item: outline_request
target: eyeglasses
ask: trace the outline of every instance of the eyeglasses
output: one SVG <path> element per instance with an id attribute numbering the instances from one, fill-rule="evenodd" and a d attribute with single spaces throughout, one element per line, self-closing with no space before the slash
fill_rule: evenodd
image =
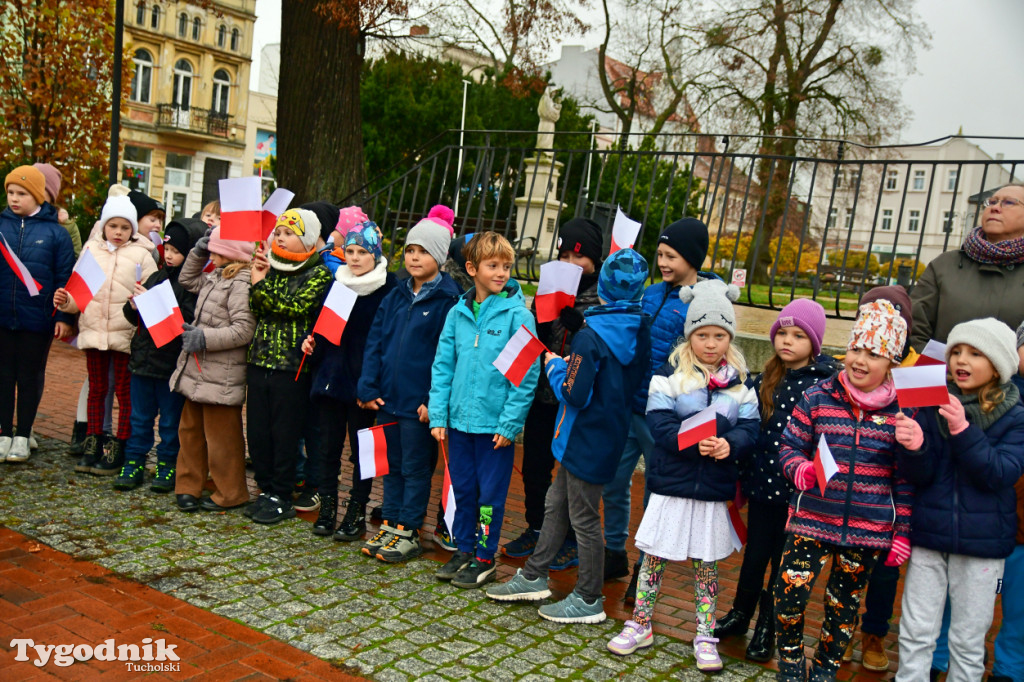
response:
<path id="1" fill-rule="evenodd" d="M 1004 209 L 1008 209 L 1017 206 L 1024 206 L 1024 201 L 1011 198 L 1000 198 L 991 197 L 984 200 L 982 204 L 985 208 L 999 206 Z"/>

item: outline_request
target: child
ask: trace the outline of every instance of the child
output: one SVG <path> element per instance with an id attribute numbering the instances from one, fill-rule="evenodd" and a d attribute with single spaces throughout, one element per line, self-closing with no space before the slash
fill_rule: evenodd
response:
<path id="1" fill-rule="evenodd" d="M 68 233 L 58 224 L 56 211 L 45 199 L 45 176 L 32 166 L 18 166 L 4 178 L 8 206 L 0 215 L 0 231 L 9 248 L 22 262 L 40 288 L 38 296 L 32 296 L 12 268 L 0 265 L 0 355 L 3 359 L 0 363 L 0 461 L 26 462 L 30 455 L 29 439 L 42 394 L 44 369 L 51 342 L 55 336 L 63 339 L 70 335 L 73 317 L 64 312 L 52 317 L 54 290 L 69 280 L 74 262 L 74 252 Z M 16 396 L 18 432 L 14 431 Z"/>
<path id="2" fill-rule="evenodd" d="M 202 209 L 199 216 L 200 220 L 211 227 L 219 227 L 221 218 L 220 200 L 213 200 L 205 205 Z"/>
<path id="3" fill-rule="evenodd" d="M 114 196 L 105 201 L 100 220 L 101 230 L 87 242 L 82 251 L 88 250 L 105 273 L 106 281 L 84 310 L 80 311 L 76 302 L 63 287 L 57 290 L 54 300 L 60 310 L 69 313 L 81 313 L 79 320 L 78 347 L 85 351 L 89 382 L 87 438 L 83 455 L 75 467 L 75 471 L 104 475 L 116 475 L 122 466 L 126 441 L 130 434 L 131 404 L 128 366 L 131 339 L 135 328 L 125 317 L 122 310 L 138 281 L 144 281 L 158 269 L 151 255 L 152 242 L 139 236 L 136 209 L 128 197 Z M 105 451 L 100 440 L 103 431 L 103 419 L 111 365 L 114 372 L 114 387 L 119 407 L 116 437 Z"/>
<path id="4" fill-rule="evenodd" d="M 852 329 L 843 371 L 806 390 L 798 402 L 780 441 L 781 470 L 800 492 L 791 500 L 786 543 L 774 589 L 780 680 L 806 680 L 803 633 L 804 611 L 818 574 L 831 557 L 832 565 L 826 589 L 825 614 L 810 680 L 834 680 L 843 654 L 852 635 L 860 597 L 880 552 L 891 548 L 887 561 L 897 566 L 907 558 L 912 487 L 896 473 L 896 457 L 904 448 L 915 449 L 920 446 L 921 430 L 911 417 L 900 412 L 890 371 L 898 363 L 908 335 L 905 321 L 888 301 L 880 300 L 861 306 Z M 818 486 L 813 461 L 823 433 L 838 469 L 822 493 Z"/>
<path id="5" fill-rule="evenodd" d="M 386 437 L 389 472 L 383 479 L 383 521 L 378 532 L 360 548 L 363 553 L 389 562 L 402 561 L 422 554 L 419 535 L 430 496 L 432 474 L 436 466 L 437 446 L 431 435 L 427 415 L 427 404 L 431 387 L 430 368 L 446 316 L 461 294 L 451 277 L 438 269 L 446 258 L 451 239 L 446 227 L 424 218 L 409 231 L 404 252 L 405 266 L 410 275 L 385 297 L 376 313 L 367 341 L 362 370 L 357 390 L 359 407 L 381 412 L 377 422 L 391 425 Z"/>
<path id="6" fill-rule="evenodd" d="M 321 229 L 316 215 L 304 209 L 290 209 L 279 216 L 272 235 L 254 260 L 249 305 L 258 323 L 248 353 L 247 386 L 247 438 L 256 482 L 262 493 L 246 512 L 259 524 L 272 524 L 296 516 L 291 496 L 294 485 L 299 442 L 310 406 L 311 368 L 302 364 L 301 343 L 310 333 L 332 278 L 314 248 Z"/>
<path id="7" fill-rule="evenodd" d="M 246 350 L 257 324 L 249 308 L 250 264 L 255 243 L 221 239 L 219 227 L 209 229 L 190 252 L 178 278 L 181 285 L 196 296 L 194 325 L 185 325 L 177 367 L 170 381 L 171 388 L 185 397 L 179 427 L 180 450 L 178 454 L 175 487 L 177 507 L 184 512 L 194 512 L 198 509 L 217 511 L 239 506 L 249 501 L 244 465 L 245 447 L 242 425 L 242 409 L 246 394 Z M 209 497 L 199 498 L 209 473 L 216 489 Z M 210 273 L 203 272 L 209 259 L 216 268 Z"/>
<path id="8" fill-rule="evenodd" d="M 129 490 L 142 485 L 146 458 L 154 443 L 153 422 L 159 412 L 160 441 L 157 447 L 157 463 L 151 491 L 165 493 L 174 491 L 176 461 L 179 448 L 178 430 L 184 396 L 172 391 L 168 382 L 175 369 L 182 345 L 181 339 L 174 339 L 158 349 L 137 311 L 134 297 L 164 282 L 169 281 L 185 323 L 193 323 L 196 296 L 178 281 L 186 256 L 208 227 L 200 221 L 186 218 L 172 222 L 166 228 L 164 250 L 165 267 L 152 275 L 143 283 L 136 282 L 133 295 L 123 307 L 123 315 L 137 331 L 131 341 L 131 353 L 128 369 L 131 373 L 131 435 L 125 447 L 125 461 L 114 483 L 114 489 Z"/>
<path id="9" fill-rule="evenodd" d="M 622 249 L 612 254 L 603 266 L 597 286 L 601 303 L 585 312 L 586 324 L 575 336 L 568 362 L 549 352 L 544 359 L 551 388 L 559 400 L 560 412 L 553 448 L 561 466 L 547 498 L 547 508 L 536 551 L 510 581 L 487 589 L 488 596 L 499 601 L 538 600 L 551 595 L 546 582 L 550 563 L 562 545 L 570 520 L 577 536 L 580 556 L 577 586 L 562 602 L 540 606 L 540 617 L 561 623 L 598 623 L 605 619 L 601 593 L 604 569 L 603 542 L 599 509 L 602 488 L 614 475 L 629 426 L 628 404 L 647 372 L 650 348 L 650 319 L 642 314 L 640 302 L 648 272 L 646 261 L 632 249 Z"/>
<path id="10" fill-rule="evenodd" d="M 166 215 L 164 204 L 139 191 L 133 190 L 127 195 L 136 209 L 138 217 L 138 231 L 144 239 L 150 240 L 150 233 L 154 232 L 161 233 L 163 228 Z"/>
<path id="11" fill-rule="evenodd" d="M 756 392 L 744 384 L 747 373 L 744 357 L 732 343 L 735 332 L 735 315 L 731 301 L 738 299 L 739 289 L 718 280 L 700 282 L 680 293 L 689 306 L 684 325 L 684 342 L 669 355 L 669 362 L 651 378 L 646 419 L 655 443 L 654 455 L 649 462 L 648 485 L 651 495 L 634 542 L 644 554 L 633 617 L 607 646 L 614 654 L 625 655 L 653 644 L 653 610 L 667 561 L 691 560 L 694 569 L 697 635 L 694 641 L 696 664 L 700 671 L 715 671 L 723 667 L 714 636 L 716 604 L 718 590 L 717 561 L 729 555 L 733 550 L 727 502 L 735 497 L 739 463 L 747 457 L 756 440 L 758 423 Z M 681 422 L 712 404 L 716 409 L 716 434 L 680 452 L 677 437 Z"/>
<path id="12" fill-rule="evenodd" d="M 956 324 L 947 338 L 946 358 L 951 378 L 949 404 L 918 411 L 925 448 L 901 455 L 900 472 L 916 487 L 910 534 L 912 549 L 904 586 L 899 640 L 900 664 L 896 680 L 927 680 L 948 590 L 950 605 L 949 649 L 949 679 L 981 680 L 985 672 L 985 638 L 992 621 L 996 595 L 1000 591 L 1005 559 L 1015 550 L 1017 523 L 1017 502 L 1014 485 L 1024 473 L 1024 412 L 1017 387 L 1011 380 L 1019 366 L 1014 331 L 993 317 Z"/>
<path id="13" fill-rule="evenodd" d="M 432 367 L 429 415 L 432 436 L 440 443 L 449 431 L 450 454 L 448 466 L 457 506 L 453 531 L 459 549 L 436 575 L 460 588 L 474 588 L 494 580 L 496 568 L 494 561 L 513 464 L 515 437 L 522 429 L 536 385 L 539 369 L 534 362 L 518 386 L 513 384 L 492 364 L 509 340 L 524 324 L 534 334 L 534 323 L 518 283 L 509 277 L 516 253 L 507 239 L 493 232 L 477 233 L 464 250 L 467 271 L 476 283 L 447 315 Z"/>
<path id="14" fill-rule="evenodd" d="M 320 253 L 324 263 L 333 276 L 341 264 L 345 262 L 344 249 L 345 237 L 350 230 L 369 221 L 368 217 L 359 206 L 350 206 L 339 209 L 335 222 L 326 225 L 322 223 L 321 228 L 321 240 L 325 243 L 320 248 Z"/>
<path id="15" fill-rule="evenodd" d="M 71 238 L 76 259 L 80 252 L 82 247 L 81 235 L 76 220 L 70 216 L 65 208 L 59 207 L 57 203 L 63 179 L 59 170 L 50 163 L 36 163 L 32 165 L 43 174 L 45 181 L 45 197 L 47 202 L 56 209 L 58 222 L 68 233 Z"/>
<path id="16" fill-rule="evenodd" d="M 552 438 L 560 405 L 544 373 L 539 378 L 537 391 L 524 424 L 522 473 L 525 513 L 527 528 L 521 535 L 504 546 L 501 551 L 508 557 L 524 557 L 533 554 L 545 515 L 545 500 L 555 461 L 552 451 Z M 597 290 L 598 274 L 603 252 L 601 227 L 587 218 L 572 218 L 560 228 L 558 237 L 558 260 L 581 266 L 583 271 L 573 305 L 563 309 L 555 321 L 537 324 L 538 337 L 548 348 L 560 355 L 567 355 L 577 332 L 583 327 L 585 312 L 599 303 Z M 574 539 L 566 537 L 552 563 L 551 570 L 562 570 L 578 564 L 578 548 Z"/>
<path id="17" fill-rule="evenodd" d="M 374 411 L 360 408 L 356 401 L 356 391 L 368 335 L 376 313 L 384 298 L 396 285 L 395 275 L 387 271 L 387 260 L 382 257 L 381 244 L 376 224 L 368 222 L 349 230 L 344 240 L 345 262 L 339 266 L 333 277 L 358 295 L 338 346 L 323 342 L 310 335 L 303 344 L 303 353 L 313 353 L 311 360 L 315 368 L 312 380 L 311 397 L 318 411 L 322 447 L 321 478 L 319 484 L 321 502 L 318 519 L 313 525 L 313 534 L 323 536 L 334 534 L 335 541 L 350 541 L 362 538 L 366 530 L 365 513 L 373 482 L 373 478 L 361 479 L 357 431 L 372 426 L 376 415 Z M 349 437 L 350 460 L 353 464 L 352 485 L 343 520 L 335 531 L 338 496 L 338 482 L 346 431 Z"/>

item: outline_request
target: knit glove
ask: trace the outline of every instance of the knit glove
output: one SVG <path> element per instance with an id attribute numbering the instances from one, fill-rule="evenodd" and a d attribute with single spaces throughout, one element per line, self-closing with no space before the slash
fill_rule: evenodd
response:
<path id="1" fill-rule="evenodd" d="M 183 350 L 188 353 L 195 353 L 205 350 L 206 344 L 204 332 L 200 329 L 190 324 L 185 323 L 183 326 L 182 340 Z"/>
<path id="2" fill-rule="evenodd" d="M 817 485 L 817 478 L 812 461 L 807 461 L 798 465 L 793 481 L 796 488 L 800 490 L 807 490 Z"/>
<path id="3" fill-rule="evenodd" d="M 209 251 L 208 247 L 211 235 L 214 228 L 213 227 L 209 227 L 201 238 L 195 244 L 194 248 L 203 251 Z"/>
<path id="4" fill-rule="evenodd" d="M 584 325 L 584 317 L 582 313 L 572 306 L 567 306 L 560 311 L 559 316 L 559 320 L 563 327 L 572 333 L 576 333 Z"/>
<path id="5" fill-rule="evenodd" d="M 923 432 L 916 420 L 899 413 L 896 420 L 895 427 L 895 439 L 907 449 L 913 451 L 920 450 L 924 442 Z"/>
<path id="6" fill-rule="evenodd" d="M 906 537 L 897 535 L 893 539 L 892 544 L 884 564 L 890 567 L 896 567 L 900 566 L 910 557 L 911 551 L 911 545 Z"/>
<path id="7" fill-rule="evenodd" d="M 969 426 L 963 406 L 956 396 L 950 395 L 948 404 L 940 406 L 938 410 L 940 414 L 947 420 L 949 431 L 951 435 L 957 435 L 966 429 Z"/>

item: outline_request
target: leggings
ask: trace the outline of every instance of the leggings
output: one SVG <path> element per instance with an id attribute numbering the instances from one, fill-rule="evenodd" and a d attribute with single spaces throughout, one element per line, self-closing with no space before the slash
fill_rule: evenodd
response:
<path id="1" fill-rule="evenodd" d="M 695 610 L 698 636 L 713 637 L 716 624 L 716 612 L 718 588 L 717 562 L 713 561 L 708 562 L 694 559 L 692 563 L 694 570 Z M 668 561 L 645 553 L 640 570 L 633 617 L 634 621 L 645 628 L 650 628 L 657 596 Z"/>
<path id="2" fill-rule="evenodd" d="M 129 354 L 116 351 L 104 351 L 89 349 L 85 351 L 89 381 L 88 416 L 87 435 L 99 435 L 103 433 L 103 426 L 106 398 L 109 386 L 110 368 L 113 367 L 114 382 L 114 391 L 117 397 L 119 410 L 116 437 L 120 440 L 126 440 L 130 435 L 131 402 L 130 393 L 130 375 L 128 368 Z"/>
<path id="3" fill-rule="evenodd" d="M 29 438 L 42 396 L 43 381 L 42 376 L 53 335 L 45 332 L 31 332 L 0 329 L 0 405 L 0 434 L 9 437 L 14 436 L 15 403 L 17 402 L 17 413 L 18 435 Z"/>

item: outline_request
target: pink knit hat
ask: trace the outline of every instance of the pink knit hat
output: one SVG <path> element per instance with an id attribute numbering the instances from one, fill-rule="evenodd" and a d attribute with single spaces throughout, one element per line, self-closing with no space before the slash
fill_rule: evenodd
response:
<path id="1" fill-rule="evenodd" d="M 443 205 L 434 205 L 427 214 L 427 219 L 442 225 L 447 228 L 453 238 L 455 234 L 454 227 L 454 212 L 450 207 Z"/>
<path id="2" fill-rule="evenodd" d="M 56 200 L 59 194 L 62 182 L 62 176 L 58 169 L 48 163 L 36 163 L 32 165 L 43 174 L 45 181 L 45 188 L 48 195 L 48 201 L 52 203 Z"/>
<path id="3" fill-rule="evenodd" d="M 369 218 L 359 206 L 349 206 L 340 209 L 339 218 L 334 229 L 344 236 L 353 227 L 369 220 Z"/>
<path id="4" fill-rule="evenodd" d="M 822 340 L 825 331 L 826 319 L 824 308 L 818 303 L 810 299 L 799 299 L 793 300 L 781 310 L 777 319 L 772 325 L 769 333 L 770 339 L 774 342 L 775 335 L 780 328 L 794 326 L 798 327 L 806 333 L 812 344 L 813 357 L 820 353 Z"/>
<path id="5" fill-rule="evenodd" d="M 256 246 L 255 242 L 235 240 L 226 240 L 220 238 L 221 228 L 217 227 L 211 232 L 208 248 L 210 252 L 218 254 L 233 261 L 250 262 Z"/>

